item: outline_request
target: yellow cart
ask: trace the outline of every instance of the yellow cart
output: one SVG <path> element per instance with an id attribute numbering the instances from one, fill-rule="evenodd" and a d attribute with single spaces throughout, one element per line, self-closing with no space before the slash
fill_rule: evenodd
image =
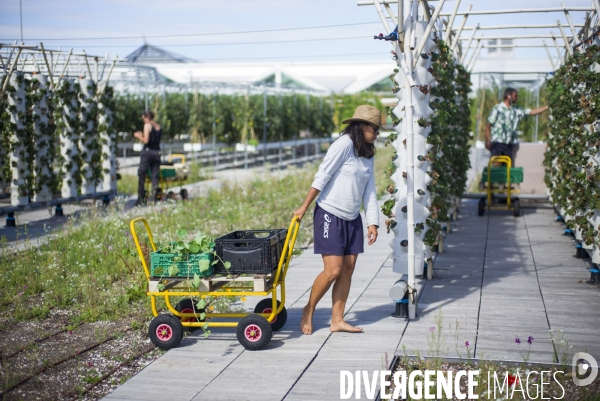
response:
<path id="1" fill-rule="evenodd" d="M 152 311 L 154 316 L 149 327 L 149 337 L 155 345 L 163 349 L 169 349 L 177 346 L 182 339 L 184 327 L 197 328 L 201 327 L 205 330 L 216 327 L 236 328 L 237 339 L 246 350 L 260 350 L 267 346 L 271 339 L 273 331 L 281 330 L 288 316 L 285 306 L 285 278 L 301 222 L 294 216 L 289 226 L 277 267 L 269 274 L 251 277 L 239 277 L 219 275 L 205 276 L 198 291 L 191 286 L 193 278 L 181 277 L 157 280 L 153 278 L 143 253 L 136 230 L 136 223 L 142 223 L 146 230 L 152 250 L 157 251 L 149 225 L 145 218 L 140 217 L 130 221 L 130 228 L 149 286 L 147 294 L 150 298 Z M 215 297 L 238 296 L 258 296 L 269 297 L 260 301 L 252 313 L 211 313 L 197 306 L 193 298 L 203 299 L 207 296 Z M 163 297 L 170 313 L 159 314 L 156 305 L 156 297 Z M 254 281 L 254 286 L 250 287 L 231 286 L 234 282 Z M 171 303 L 170 297 L 187 297 L 175 307 Z M 238 319 L 240 321 L 213 321 L 217 318 Z"/>
<path id="2" fill-rule="evenodd" d="M 482 174 L 481 184 L 486 183 L 488 188 L 486 188 L 487 196 L 480 198 L 478 205 L 478 215 L 483 216 L 486 208 L 489 210 L 508 210 L 512 209 L 515 217 L 520 216 L 520 202 L 518 198 L 513 199 L 513 195 L 521 193 L 519 184 L 523 182 L 523 167 L 515 168 L 511 166 L 511 158 L 507 156 L 492 156 Z M 506 194 L 506 204 L 500 203 L 494 203 L 495 199 L 494 194 Z M 505 167 L 492 167 L 494 162 L 505 163 Z M 498 185 L 494 189 L 494 184 Z M 514 184 L 515 188 L 511 188 Z"/>

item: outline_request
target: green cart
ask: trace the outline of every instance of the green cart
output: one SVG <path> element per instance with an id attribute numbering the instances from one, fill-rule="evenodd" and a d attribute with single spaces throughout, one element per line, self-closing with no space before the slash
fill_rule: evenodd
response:
<path id="1" fill-rule="evenodd" d="M 478 216 L 484 216 L 486 208 L 489 210 L 511 210 L 512 208 L 515 217 L 520 216 L 520 200 L 515 195 L 520 194 L 520 185 L 523 181 L 524 172 L 522 167 L 511 167 L 511 158 L 507 156 L 492 156 L 489 161 L 487 166 L 483 170 L 480 186 L 486 190 L 488 196 L 480 198 L 478 205 Z M 498 198 L 493 194 L 502 194 L 506 195 L 506 203 L 500 203 Z M 491 165 L 496 162 L 505 163 L 505 166 L 497 167 Z"/>

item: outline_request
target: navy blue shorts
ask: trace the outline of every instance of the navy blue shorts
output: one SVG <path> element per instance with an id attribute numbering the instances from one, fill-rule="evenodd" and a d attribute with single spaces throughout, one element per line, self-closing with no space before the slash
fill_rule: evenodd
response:
<path id="1" fill-rule="evenodd" d="M 343 256 L 344 255 L 354 255 L 364 253 L 364 237 L 362 220 L 360 214 L 355 220 L 351 221 L 344 220 L 324 210 L 317 204 L 314 211 L 314 253 L 319 254 Z"/>
<path id="2" fill-rule="evenodd" d="M 506 144 L 502 143 L 492 142 L 490 151 L 492 156 L 509 156 L 511 159 L 512 162 L 513 154 L 513 145 L 511 144 Z"/>

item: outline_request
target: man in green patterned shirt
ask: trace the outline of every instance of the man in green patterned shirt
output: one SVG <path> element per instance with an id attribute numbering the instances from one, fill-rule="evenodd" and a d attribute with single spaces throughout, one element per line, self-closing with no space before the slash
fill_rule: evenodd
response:
<path id="1" fill-rule="evenodd" d="M 507 88 L 504 92 L 504 100 L 493 108 L 487 120 L 486 129 L 486 148 L 491 151 L 491 156 L 496 156 L 503 155 L 511 157 L 511 162 L 514 162 L 514 154 L 515 146 L 518 142 L 518 134 L 517 130 L 520 119 L 528 115 L 533 116 L 542 113 L 548 109 L 548 105 L 534 109 L 525 109 L 515 105 L 518 99 L 518 92 L 513 88 Z M 495 163 L 496 167 L 501 164 Z"/>

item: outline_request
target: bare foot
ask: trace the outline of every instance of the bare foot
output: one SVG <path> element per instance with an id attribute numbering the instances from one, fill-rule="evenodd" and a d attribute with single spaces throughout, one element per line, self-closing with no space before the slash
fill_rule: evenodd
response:
<path id="1" fill-rule="evenodd" d="M 362 328 L 358 327 L 355 327 L 349 324 L 344 321 L 340 321 L 342 322 L 334 323 L 332 322 L 330 326 L 330 331 L 333 332 L 344 332 L 357 333 L 362 332 Z"/>
<path id="2" fill-rule="evenodd" d="M 303 308 L 302 315 L 300 326 L 303 333 L 307 335 L 311 335 L 313 329 L 312 324 L 312 320 L 313 312 L 315 311 L 310 310 L 309 306 L 307 305 Z"/>

